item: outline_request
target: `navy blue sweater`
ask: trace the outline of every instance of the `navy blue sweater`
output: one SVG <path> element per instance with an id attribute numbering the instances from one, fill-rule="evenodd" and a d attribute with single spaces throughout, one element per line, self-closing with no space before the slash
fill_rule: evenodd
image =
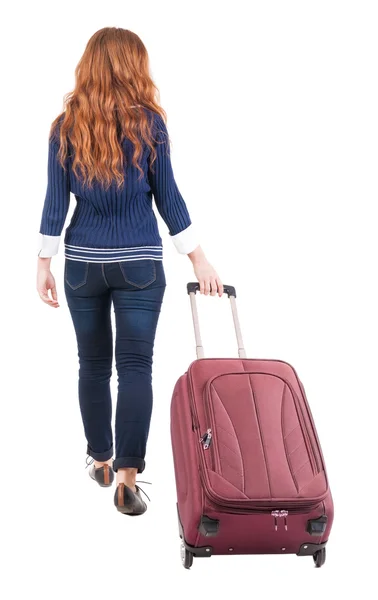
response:
<path id="1" fill-rule="evenodd" d="M 153 196 L 158 211 L 166 224 L 178 252 L 187 254 L 194 250 L 198 244 L 187 208 L 175 181 L 171 163 L 167 129 L 162 117 L 144 108 L 153 120 L 153 135 L 156 140 L 157 158 L 150 169 L 150 150 L 145 144 L 140 162 L 145 175 L 140 180 L 140 171 L 132 165 L 133 145 L 126 137 L 121 144 L 126 158 L 124 189 L 117 190 L 115 181 L 107 191 L 95 180 L 92 189 L 84 187 L 71 170 L 71 156 L 66 159 L 66 172 L 58 162 L 59 138 L 50 137 L 48 149 L 48 181 L 40 228 L 40 257 L 48 257 L 57 254 L 61 235 L 69 207 L 71 191 L 76 199 L 76 206 L 71 221 L 66 229 L 64 240 L 66 258 L 83 261 L 98 262 L 110 262 L 150 258 L 162 261 L 162 242 L 152 204 Z"/>

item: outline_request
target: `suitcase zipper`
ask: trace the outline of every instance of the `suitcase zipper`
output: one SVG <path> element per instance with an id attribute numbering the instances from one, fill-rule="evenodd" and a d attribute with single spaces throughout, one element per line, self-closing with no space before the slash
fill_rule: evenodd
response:
<path id="1" fill-rule="evenodd" d="M 200 443 L 202 443 L 204 450 L 206 450 L 210 447 L 212 439 L 212 431 L 209 427 L 206 432 L 200 439 Z"/>
<path id="2" fill-rule="evenodd" d="M 320 504 L 321 504 L 328 492 L 318 498 L 309 499 L 307 502 L 277 501 L 267 499 L 259 501 L 257 500 L 250 504 L 243 504 L 243 500 L 239 502 L 235 501 L 228 502 L 213 493 L 208 483 L 206 475 L 206 465 L 202 451 L 201 454 L 199 471 L 202 484 L 208 498 L 217 508 L 221 512 L 225 512 L 235 514 L 271 514 L 274 519 L 284 518 L 284 524 L 286 531 L 288 528 L 288 518 L 289 514 L 301 514 L 310 512 Z"/>
<path id="3" fill-rule="evenodd" d="M 193 382 L 192 381 L 191 372 L 189 368 L 188 370 L 188 380 L 189 384 L 188 389 L 189 387 L 190 410 L 192 423 L 192 430 L 194 431 L 198 430 L 200 426 L 199 421 L 196 410 L 194 398 Z"/>
<path id="4" fill-rule="evenodd" d="M 279 530 L 278 529 L 278 523 L 277 519 L 283 517 L 284 519 L 284 525 L 286 532 L 288 529 L 287 518 L 289 514 L 287 510 L 273 510 L 275 511 L 271 511 L 271 515 L 274 517 L 274 521 L 275 531 Z"/>

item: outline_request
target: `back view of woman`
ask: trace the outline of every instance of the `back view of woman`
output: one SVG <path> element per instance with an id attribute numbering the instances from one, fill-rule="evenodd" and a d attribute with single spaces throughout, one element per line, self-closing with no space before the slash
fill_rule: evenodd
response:
<path id="1" fill-rule="evenodd" d="M 135 477 L 145 469 L 145 455 L 152 408 L 152 362 L 155 334 L 166 284 L 163 263 L 163 247 L 152 205 L 152 197 L 178 252 L 189 255 L 202 293 L 223 295 L 222 283 L 201 249 L 186 206 L 175 181 L 170 160 L 169 141 L 164 112 L 158 102 L 158 92 L 150 76 L 147 50 L 137 35 L 121 28 L 103 28 L 92 36 L 76 69 L 76 84 L 73 92 L 65 96 L 65 109 L 52 123 L 49 140 L 47 190 L 41 218 L 37 286 L 41 299 L 51 307 L 59 307 L 54 277 L 50 270 L 51 257 L 58 253 L 60 239 L 69 207 L 70 193 L 75 195 L 76 207 L 64 237 L 65 259 L 64 288 L 77 339 L 79 362 L 79 399 L 88 453 L 92 460 L 90 475 L 100 486 L 111 486 L 116 471 L 115 507 L 123 514 L 140 515 L 147 509 Z M 110 392 L 113 352 L 113 337 L 111 318 L 111 305 L 115 311 L 115 359 L 118 377 L 118 387 L 114 439 L 111 425 L 112 405 Z"/>

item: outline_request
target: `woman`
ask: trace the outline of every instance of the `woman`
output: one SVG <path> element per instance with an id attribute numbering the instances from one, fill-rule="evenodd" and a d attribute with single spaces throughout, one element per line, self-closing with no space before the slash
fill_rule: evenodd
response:
<path id="1" fill-rule="evenodd" d="M 70 191 L 76 196 L 76 208 L 65 234 L 65 292 L 77 339 L 79 362 L 79 399 L 88 453 L 93 460 L 89 475 L 101 486 L 110 486 L 116 473 L 115 505 L 122 514 L 139 515 L 147 510 L 135 477 L 145 469 L 145 454 L 152 408 L 152 363 L 154 340 L 166 283 L 163 265 L 162 243 L 152 205 L 152 195 L 178 253 L 187 254 L 192 262 L 201 293 L 222 296 L 222 283 L 200 247 L 185 203 L 176 185 L 170 160 L 168 132 L 165 123 L 165 113 L 158 102 L 158 91 L 151 78 L 147 51 L 137 35 L 121 28 L 103 28 L 92 36 L 76 69 L 75 91 L 65 96 L 65 109 L 52 123 L 49 141 L 47 190 L 41 219 L 37 287 L 41 299 L 53 308 L 59 307 L 54 277 L 50 270 L 51 257 L 58 252 L 60 238 L 69 206 Z M 110 390 L 113 348 L 111 313 L 113 303 L 116 326 L 115 353 L 118 382 L 114 449 L 111 424 L 112 408 Z"/>

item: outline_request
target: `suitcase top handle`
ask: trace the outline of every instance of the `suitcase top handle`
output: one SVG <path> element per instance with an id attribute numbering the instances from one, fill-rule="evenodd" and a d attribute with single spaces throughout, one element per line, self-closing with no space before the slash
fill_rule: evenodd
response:
<path id="1" fill-rule="evenodd" d="M 187 285 L 187 293 L 189 294 L 193 292 L 195 295 L 197 291 L 200 291 L 200 287 L 199 282 L 189 282 Z M 227 294 L 229 298 L 232 296 L 236 298 L 236 291 L 234 286 L 227 285 L 223 284 L 224 292 Z"/>
<path id="2" fill-rule="evenodd" d="M 196 300 L 196 292 L 200 290 L 199 282 L 189 282 L 187 285 L 187 291 L 190 297 L 196 345 L 197 359 L 204 358 L 204 352 L 200 332 L 198 314 Z M 238 347 L 238 354 L 240 358 L 246 358 L 246 352 L 244 346 L 236 305 L 236 294 L 235 287 L 227 285 L 224 285 L 224 291 L 230 300 Z"/>

